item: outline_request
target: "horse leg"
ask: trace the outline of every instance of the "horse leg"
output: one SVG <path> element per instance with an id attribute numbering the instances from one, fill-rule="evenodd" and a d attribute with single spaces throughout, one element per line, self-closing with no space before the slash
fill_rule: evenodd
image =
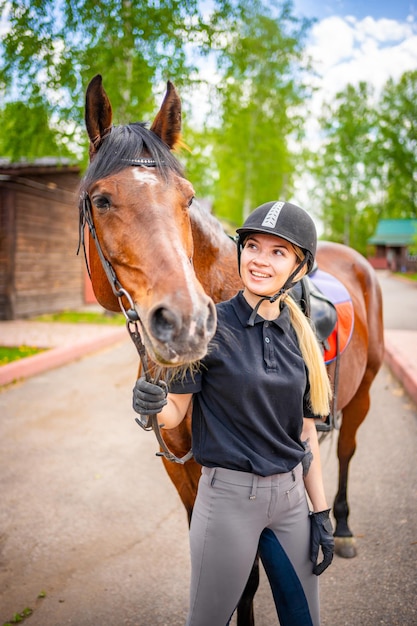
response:
<path id="1" fill-rule="evenodd" d="M 354 558 L 357 553 L 354 536 L 350 529 L 348 524 L 349 510 L 347 493 L 349 465 L 356 449 L 356 432 L 368 413 L 370 402 L 369 392 L 371 383 L 374 377 L 368 383 L 366 374 L 355 396 L 343 410 L 343 417 L 338 442 L 339 477 L 338 490 L 334 502 L 333 510 L 336 523 L 335 536 L 335 553 L 344 558 Z"/>
<path id="2" fill-rule="evenodd" d="M 253 566 L 247 583 L 240 600 L 237 609 L 237 626 L 254 626 L 255 622 L 254 617 L 254 613 L 253 600 L 259 585 L 259 556 L 257 555 Z"/>

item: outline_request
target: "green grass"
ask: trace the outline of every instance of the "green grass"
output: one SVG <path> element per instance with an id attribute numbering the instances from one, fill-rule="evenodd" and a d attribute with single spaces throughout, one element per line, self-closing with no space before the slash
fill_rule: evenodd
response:
<path id="1" fill-rule="evenodd" d="M 29 346 L 24 345 L 16 347 L 10 347 L 0 346 L 0 366 L 4 365 L 13 361 L 17 360 L 45 351 L 45 349 Z"/>
<path id="2" fill-rule="evenodd" d="M 80 323 L 102 324 L 107 325 L 124 325 L 125 319 L 121 313 L 117 313 L 95 312 L 91 311 L 81 312 L 69 310 L 57 313 L 46 314 L 32 318 L 33 321 L 48 322 Z"/>
<path id="3" fill-rule="evenodd" d="M 3 626 L 12 626 L 13 624 L 17 624 L 23 621 L 27 618 L 31 616 L 33 614 L 33 610 L 28 607 L 23 610 L 23 611 L 19 613 L 15 613 L 11 619 L 9 621 L 4 623 Z"/>
<path id="4" fill-rule="evenodd" d="M 417 273 L 400 273 L 398 272 L 394 274 L 400 277 L 406 278 L 413 281 L 417 281 Z"/>

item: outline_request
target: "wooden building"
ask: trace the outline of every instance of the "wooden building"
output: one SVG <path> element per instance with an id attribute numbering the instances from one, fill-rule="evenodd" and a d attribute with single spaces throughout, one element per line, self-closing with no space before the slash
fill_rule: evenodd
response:
<path id="1" fill-rule="evenodd" d="M 375 247 L 375 255 L 368 259 L 376 269 L 388 269 L 398 272 L 417 272 L 417 256 L 410 253 L 410 248 L 416 245 L 417 241 L 417 219 L 383 219 L 378 222 L 376 230 L 374 234 L 368 241 L 369 244 Z"/>
<path id="2" fill-rule="evenodd" d="M 78 307 L 84 304 L 85 277 L 83 255 L 76 256 L 78 241 L 78 190 L 80 179 L 80 170 L 78 166 L 62 164 L 52 159 L 44 159 L 31 163 L 10 164 L 0 159 L 0 320 L 18 319 Z"/>

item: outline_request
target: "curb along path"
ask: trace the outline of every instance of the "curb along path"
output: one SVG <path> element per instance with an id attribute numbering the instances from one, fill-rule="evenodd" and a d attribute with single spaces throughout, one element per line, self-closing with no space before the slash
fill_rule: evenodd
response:
<path id="1" fill-rule="evenodd" d="M 394 375 L 401 383 L 415 404 L 417 405 L 417 332 L 404 330 L 385 330 L 384 334 L 385 344 L 385 362 L 391 370 Z"/>
<path id="2" fill-rule="evenodd" d="M 0 367 L 0 385 L 4 385 L 39 374 L 50 369 L 64 365 L 91 353 L 128 339 L 128 335 L 124 326 L 112 326 L 83 323 L 54 323 L 23 321 L 0 321 L 0 345 L 11 346 L 27 345 L 46 349 L 46 351 L 35 355 L 14 361 Z"/>

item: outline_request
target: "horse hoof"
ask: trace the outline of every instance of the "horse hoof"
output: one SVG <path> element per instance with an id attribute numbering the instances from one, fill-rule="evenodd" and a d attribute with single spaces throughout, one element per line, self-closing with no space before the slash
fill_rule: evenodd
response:
<path id="1" fill-rule="evenodd" d="M 335 537 L 335 553 L 339 556 L 343 558 L 354 558 L 357 554 L 355 538 L 353 537 Z"/>

